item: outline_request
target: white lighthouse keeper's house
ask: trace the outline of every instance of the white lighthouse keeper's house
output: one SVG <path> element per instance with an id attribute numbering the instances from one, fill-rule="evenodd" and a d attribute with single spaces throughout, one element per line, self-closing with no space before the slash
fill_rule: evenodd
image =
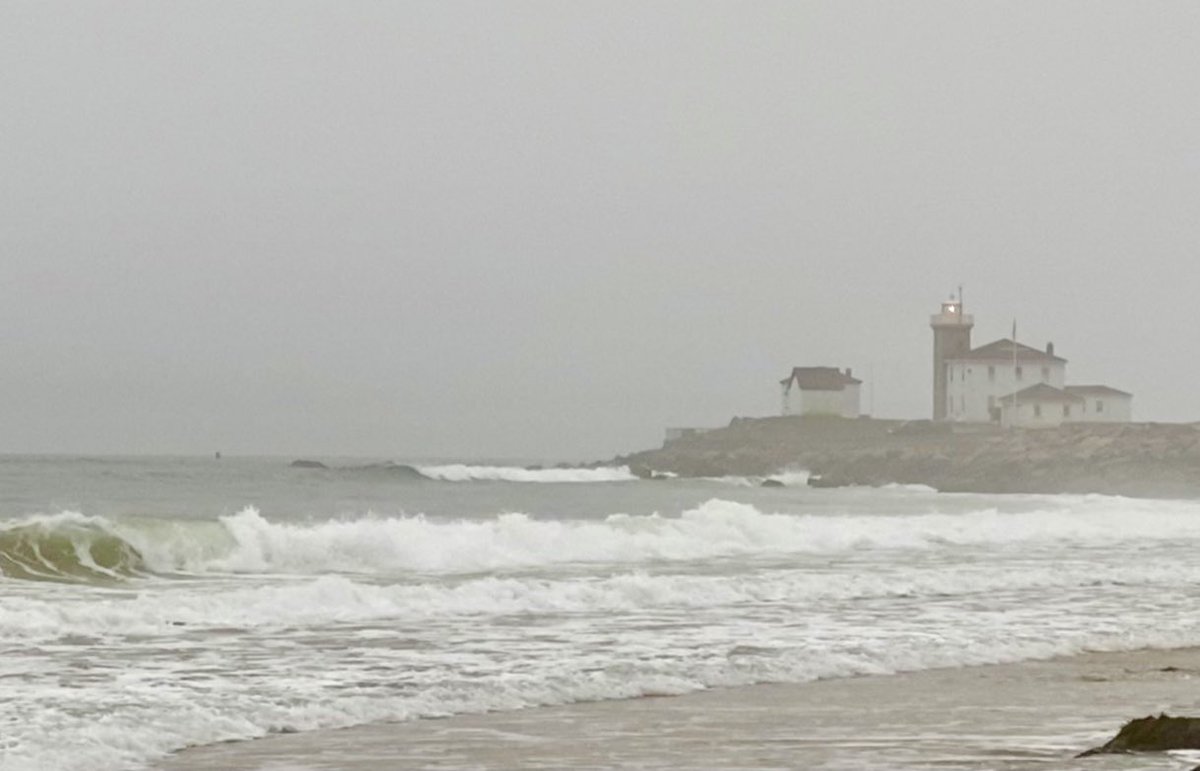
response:
<path id="1" fill-rule="evenodd" d="M 1067 360 L 1057 355 L 1052 342 L 1040 349 L 1017 342 L 1015 322 L 1012 338 L 1000 339 L 977 348 L 971 348 L 972 317 L 965 312 L 960 297 L 943 302 L 940 313 L 931 317 L 930 325 L 934 333 L 933 416 L 935 420 L 969 423 L 990 423 L 1010 427 L 1051 427 L 1070 422 L 1129 422 L 1132 418 L 1132 394 L 1106 386 L 1069 386 L 1065 384 Z"/>

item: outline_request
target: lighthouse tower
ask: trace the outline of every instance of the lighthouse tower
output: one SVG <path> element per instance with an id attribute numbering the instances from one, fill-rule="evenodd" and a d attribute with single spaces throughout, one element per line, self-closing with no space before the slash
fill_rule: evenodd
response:
<path id="1" fill-rule="evenodd" d="M 940 313 L 932 316 L 930 323 L 934 336 L 933 359 L 933 420 L 946 420 L 947 412 L 947 390 L 948 376 L 946 359 L 967 353 L 970 349 L 970 337 L 973 324 L 973 317 L 964 313 L 960 291 L 959 299 L 952 298 L 942 303 Z"/>

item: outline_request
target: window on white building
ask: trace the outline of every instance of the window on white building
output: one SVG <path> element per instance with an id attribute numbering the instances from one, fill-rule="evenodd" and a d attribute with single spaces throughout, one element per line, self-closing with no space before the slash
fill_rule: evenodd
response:
<path id="1" fill-rule="evenodd" d="M 1069 404 L 1064 404 L 1062 409 L 1064 417 L 1070 417 L 1071 413 Z"/>
<path id="2" fill-rule="evenodd" d="M 1015 376 L 1016 380 L 1023 380 L 1023 368 L 1018 365 L 1015 369 Z"/>
<path id="3" fill-rule="evenodd" d="M 1048 367 L 1041 367 L 1041 376 L 1042 382 L 1048 382 L 1050 377 L 1050 371 Z"/>
<path id="4" fill-rule="evenodd" d="M 1033 407 L 1034 413 L 1034 417 L 1041 417 L 1042 412 L 1041 409 L 1041 405 L 1035 404 Z"/>
<path id="5" fill-rule="evenodd" d="M 988 366 L 988 378 L 989 382 L 995 382 L 995 366 Z"/>
<path id="6" fill-rule="evenodd" d="M 1095 412 L 1099 413 L 1103 412 L 1104 408 L 1104 404 L 1102 400 L 1097 400 L 1095 406 Z"/>

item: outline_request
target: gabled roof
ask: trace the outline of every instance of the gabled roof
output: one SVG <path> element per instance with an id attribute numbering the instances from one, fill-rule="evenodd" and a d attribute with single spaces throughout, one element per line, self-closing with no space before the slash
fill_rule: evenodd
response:
<path id="1" fill-rule="evenodd" d="M 784 386 L 794 382 L 796 386 L 802 390 L 831 391 L 843 390 L 846 385 L 860 385 L 862 381 L 851 376 L 834 367 L 794 367 L 789 376 L 780 381 Z"/>
<path id="2" fill-rule="evenodd" d="M 1072 394 L 1044 383 L 1040 383 L 1021 390 L 1015 393 L 999 397 L 998 401 L 1002 404 L 1011 404 L 1015 395 L 1017 403 L 1075 403 L 1083 401 L 1083 396 Z"/>
<path id="3" fill-rule="evenodd" d="M 1110 396 L 1131 397 L 1132 394 L 1117 389 L 1102 385 L 1072 385 L 1070 386 L 1065 386 L 1065 391 L 1083 396 Z"/>
<path id="4" fill-rule="evenodd" d="M 1039 361 L 1046 362 L 1066 362 L 1066 360 L 1055 355 L 1005 338 L 993 342 L 956 356 L 947 357 L 947 360 L 965 361 L 978 360 L 1013 361 L 1015 344 L 1017 362 Z"/>

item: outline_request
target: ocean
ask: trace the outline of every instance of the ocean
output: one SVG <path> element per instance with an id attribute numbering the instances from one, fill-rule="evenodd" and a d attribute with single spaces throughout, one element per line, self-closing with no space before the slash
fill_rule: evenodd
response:
<path id="1" fill-rule="evenodd" d="M 1200 502 L 1083 496 L 940 494 L 923 487 L 813 489 L 800 471 L 779 476 L 783 486 L 763 487 L 759 478 L 638 480 L 625 469 L 529 470 L 516 466 L 324 459 L 330 468 L 292 468 L 284 458 L 86 458 L 10 456 L 0 459 L 0 764 L 5 771 L 155 769 L 212 744 L 252 754 L 266 737 L 334 737 L 327 729 L 382 726 L 411 731 L 448 723 L 423 719 L 511 721 L 553 707 L 627 721 L 648 703 L 663 711 L 727 693 L 749 701 L 798 683 L 820 708 L 882 709 L 866 682 L 916 683 L 981 667 L 1200 645 Z M 915 742 L 880 768 L 991 768 L 977 757 L 955 764 Z M 819 729 L 804 741 L 820 751 L 795 767 L 855 768 L 869 756 L 822 743 Z M 372 767 L 366 743 L 341 742 L 343 767 Z M 526 767 L 507 749 L 492 763 L 475 758 L 460 767 Z M 676 748 L 675 767 L 707 768 L 706 757 Z M 245 767 L 303 768 L 311 747 L 280 764 Z M 634 757 L 597 766 L 651 767 Z M 433 767 L 433 762 L 413 760 L 379 767 Z M 902 725 L 891 736 L 903 746 Z"/>

